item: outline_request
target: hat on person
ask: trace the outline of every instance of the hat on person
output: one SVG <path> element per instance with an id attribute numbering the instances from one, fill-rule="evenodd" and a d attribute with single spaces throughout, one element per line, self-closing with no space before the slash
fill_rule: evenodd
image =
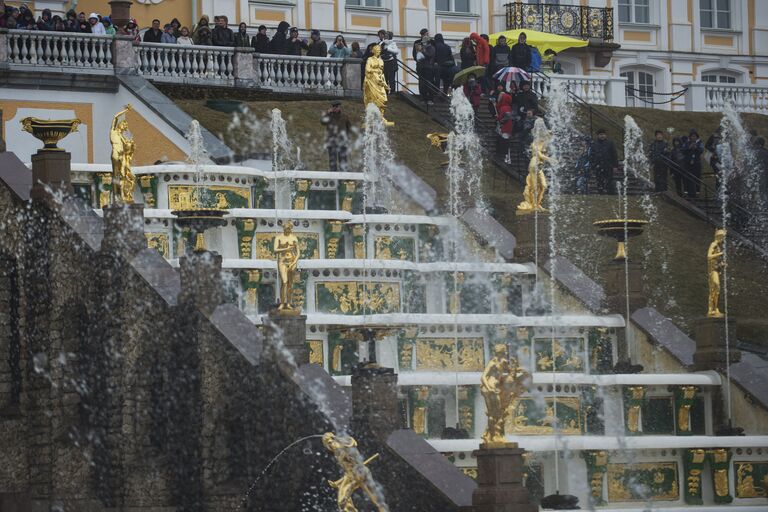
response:
<path id="1" fill-rule="evenodd" d="M 341 101 L 339 100 L 335 100 L 331 101 L 331 107 L 336 107 L 341 106 Z"/>
<path id="2" fill-rule="evenodd" d="M 424 28 L 422 29 L 421 29 L 419 33 L 423 36 L 424 34 L 429 32 L 428 29 Z"/>
<path id="3" fill-rule="evenodd" d="M 689 128 L 689 135 L 692 134 L 696 133 L 697 135 L 697 132 L 695 128 L 691 128 L 690 130 Z"/>
<path id="4" fill-rule="evenodd" d="M 102 18 L 102 22 L 105 23 L 112 24 L 111 19 L 109 16 L 106 16 Z"/>
<path id="5" fill-rule="evenodd" d="M 136 26 L 138 25 L 136 19 L 134 19 L 132 18 L 127 21 L 126 25 L 130 24 L 134 24 L 132 25 Z"/>
<path id="6" fill-rule="evenodd" d="M 316 36 L 314 35 L 320 36 L 320 31 L 317 29 L 312 29 L 311 32 L 311 36 Z"/>
<path id="7" fill-rule="evenodd" d="M 294 32 L 298 33 L 299 31 L 300 30 L 296 27 L 292 27 L 290 30 L 290 32 Z"/>
<path id="8" fill-rule="evenodd" d="M 164 29 L 168 29 L 172 28 L 172 25 L 169 23 L 168 23 L 164 25 Z"/>
<path id="9" fill-rule="evenodd" d="M 258 27 L 258 30 L 265 30 L 268 28 L 263 24 Z"/>
<path id="10" fill-rule="evenodd" d="M 94 12 L 89 15 L 88 19 L 94 19 L 94 18 L 98 20 L 99 19 L 99 15 L 98 14 Z"/>

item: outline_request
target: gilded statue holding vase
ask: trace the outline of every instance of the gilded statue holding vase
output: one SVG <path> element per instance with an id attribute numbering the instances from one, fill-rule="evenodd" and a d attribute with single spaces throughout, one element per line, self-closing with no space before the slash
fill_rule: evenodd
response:
<path id="1" fill-rule="evenodd" d="M 131 170 L 135 149 L 134 139 L 128 136 L 128 124 L 125 116 L 133 107 L 128 103 L 123 110 L 114 115 L 110 131 L 112 175 L 112 198 L 114 204 L 126 203 L 133 204 L 133 195 L 136 179 Z"/>

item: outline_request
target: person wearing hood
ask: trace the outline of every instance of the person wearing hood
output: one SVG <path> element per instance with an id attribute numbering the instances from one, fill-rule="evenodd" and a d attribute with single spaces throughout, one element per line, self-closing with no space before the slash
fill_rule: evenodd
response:
<path id="1" fill-rule="evenodd" d="M 321 57 L 325 58 L 328 54 L 327 44 L 321 39 L 321 35 L 320 31 L 316 29 L 311 29 L 310 42 L 303 48 L 306 49 L 306 56 L 311 57 Z"/>
<path id="2" fill-rule="evenodd" d="M 234 47 L 251 47 L 251 42 L 250 37 L 247 33 L 247 24 L 243 22 L 239 23 L 238 32 L 234 34 Z"/>
<path id="3" fill-rule="evenodd" d="M 475 48 L 474 48 L 471 40 L 469 37 L 465 37 L 463 40 L 459 51 L 462 70 L 476 65 L 477 61 L 477 57 Z"/>
<path id="4" fill-rule="evenodd" d="M 209 22 L 209 17 L 206 15 L 202 15 L 200 19 L 197 24 L 193 26 L 192 34 L 191 36 L 195 44 L 201 44 L 198 41 L 198 34 L 200 29 L 204 27 L 210 31 Z"/>
<path id="5" fill-rule="evenodd" d="M 487 41 L 478 34 L 474 32 L 470 34 L 470 39 L 475 45 L 475 50 L 476 62 L 478 66 L 487 66 L 490 62 L 490 47 Z"/>
<path id="6" fill-rule="evenodd" d="M 521 32 L 518 38 L 518 42 L 511 48 L 509 60 L 510 60 L 510 65 L 525 70 L 529 70 L 532 60 L 532 51 L 531 46 L 527 45 L 527 37 L 525 33 Z"/>
<path id="7" fill-rule="evenodd" d="M 212 31 L 212 41 L 214 46 L 221 46 L 230 47 L 234 46 L 234 33 L 228 26 L 228 18 L 225 16 L 219 16 L 216 26 Z"/>
<path id="8" fill-rule="evenodd" d="M 181 25 L 180 21 L 176 18 L 173 18 L 170 23 L 171 24 L 174 37 L 178 39 L 178 38 L 181 34 Z"/>
<path id="9" fill-rule="evenodd" d="M 154 19 L 150 28 L 145 31 L 143 38 L 143 42 L 148 43 L 160 43 L 162 38 L 163 32 L 160 27 L 160 23 L 159 19 Z"/>
<path id="10" fill-rule="evenodd" d="M 134 42 L 137 43 L 141 42 L 141 37 L 136 20 L 134 19 L 129 19 L 124 27 L 122 27 L 118 30 L 118 34 L 132 37 Z"/>
<path id="11" fill-rule="evenodd" d="M 476 113 L 478 109 L 481 102 L 482 94 L 482 89 L 477 78 L 475 74 L 470 74 L 467 81 L 463 87 L 465 96 L 473 107 Z"/>
<path id="12" fill-rule="evenodd" d="M 78 27 L 77 22 L 77 14 L 74 9 L 70 9 L 66 14 L 65 27 L 68 32 L 76 32 Z"/>
<path id="13" fill-rule="evenodd" d="M 213 45 L 212 38 L 212 32 L 208 26 L 202 26 L 198 32 L 197 39 L 193 39 L 195 45 L 212 46 Z"/>
<path id="14" fill-rule="evenodd" d="M 91 13 L 88 19 L 88 21 L 91 27 L 91 33 L 95 35 L 106 35 L 106 31 L 104 26 L 101 22 L 97 13 Z"/>
<path id="15" fill-rule="evenodd" d="M 102 23 L 104 26 L 106 35 L 114 35 L 116 34 L 116 30 L 114 26 L 111 21 L 111 17 L 106 16 L 102 18 Z"/>
<path id="16" fill-rule="evenodd" d="M 52 13 L 50 9 L 44 9 L 40 17 L 37 22 L 37 29 L 45 31 L 54 31 L 54 26 L 52 18 Z"/>
<path id="17" fill-rule="evenodd" d="M 279 55 L 286 55 L 288 52 L 288 31 L 291 25 L 287 22 L 282 20 L 279 24 L 269 44 L 269 53 Z"/>
<path id="18" fill-rule="evenodd" d="M 440 84 L 444 93 L 448 94 L 451 89 L 453 80 L 454 72 L 456 65 L 453 55 L 452 49 L 445 43 L 442 34 L 439 33 L 434 36 L 435 48 L 435 59 L 439 69 L 439 78 Z"/>
<path id="19" fill-rule="evenodd" d="M 269 38 L 267 34 L 267 27 L 264 25 L 259 25 L 257 34 L 251 39 L 251 45 L 256 53 L 269 53 Z"/>
<path id="20" fill-rule="evenodd" d="M 504 157 L 507 163 L 509 159 L 509 150 L 510 142 L 514 129 L 514 115 L 511 95 L 505 92 L 500 92 L 498 96 L 496 109 L 497 113 L 498 132 L 501 140 L 497 144 L 497 154 Z"/>

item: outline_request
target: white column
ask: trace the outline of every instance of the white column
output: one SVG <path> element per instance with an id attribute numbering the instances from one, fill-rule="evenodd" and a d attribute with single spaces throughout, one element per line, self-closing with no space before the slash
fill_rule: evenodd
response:
<path id="1" fill-rule="evenodd" d="M 706 83 L 698 82 L 688 82 L 688 83 L 681 84 L 688 89 L 686 95 L 686 111 L 706 111 Z"/>

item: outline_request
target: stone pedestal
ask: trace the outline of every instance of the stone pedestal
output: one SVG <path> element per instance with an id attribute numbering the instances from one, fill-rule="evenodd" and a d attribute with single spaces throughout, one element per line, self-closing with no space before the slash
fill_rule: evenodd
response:
<path id="1" fill-rule="evenodd" d="M 392 368 L 358 366 L 353 369 L 351 378 L 352 402 L 352 418 L 351 423 L 352 431 L 360 438 L 372 436 L 384 444 L 390 434 L 397 429 L 401 428 L 397 405 L 397 376 Z"/>
<path id="2" fill-rule="evenodd" d="M 108 3 L 111 9 L 111 13 L 110 17 L 116 29 L 124 27 L 131 18 L 130 12 L 132 1 L 128 0 L 113 0 Z"/>
<path id="3" fill-rule="evenodd" d="M 62 151 L 52 151 L 40 150 L 31 157 L 32 163 L 32 169 L 33 183 L 30 195 L 31 199 L 43 199 L 49 196 L 46 190 L 50 190 L 54 194 L 62 193 L 69 194 L 73 194 L 73 189 L 71 183 L 71 156 L 68 152 Z"/>
<path id="4" fill-rule="evenodd" d="M 538 252 L 538 262 L 541 266 L 550 256 L 550 221 L 548 213 L 540 212 L 536 214 L 516 214 L 514 232 L 516 243 L 514 253 L 514 261 L 522 263 L 532 262 L 536 262 Z"/>
<path id="5" fill-rule="evenodd" d="M 254 52 L 253 48 L 241 47 L 236 47 L 233 60 L 233 73 L 236 80 L 242 85 L 247 85 L 257 79 L 254 61 Z"/>
<path id="6" fill-rule="evenodd" d="M 129 36 L 115 35 L 111 44 L 111 48 L 113 59 L 113 65 L 117 74 L 135 74 L 138 66 L 137 55 L 133 47 L 133 38 Z"/>
<path id="7" fill-rule="evenodd" d="M 362 61 L 359 59 L 346 59 L 342 68 L 342 85 L 345 91 L 354 91 L 352 90 L 360 91 L 362 87 Z"/>
<path id="8" fill-rule="evenodd" d="M 309 363 L 309 350 L 306 338 L 306 315 L 285 315 L 276 310 L 269 312 L 266 320 L 278 328 L 276 329 L 269 329 L 269 337 L 278 334 L 282 336 L 282 343 L 288 351 L 292 354 L 297 368 Z M 275 339 L 269 340 L 274 343 Z"/>
<path id="9" fill-rule="evenodd" d="M 221 274 L 222 262 L 222 256 L 209 251 L 192 252 L 180 259 L 180 279 L 181 289 L 179 302 L 193 305 L 208 315 L 224 301 L 223 286 Z"/>
<path id="10" fill-rule="evenodd" d="M 477 481 L 478 487 L 473 491 L 472 502 L 475 512 L 538 512 L 538 506 L 531 503 L 528 492 L 523 485 L 523 455 L 525 451 L 514 444 L 506 447 L 490 448 L 481 443 L 480 449 L 473 452 L 477 462 Z"/>
<path id="11" fill-rule="evenodd" d="M 647 299 L 643 293 L 642 280 L 642 269 L 641 265 L 630 261 L 627 265 L 623 260 L 613 260 L 601 266 L 601 273 L 605 294 L 603 306 L 608 314 L 618 314 L 625 318 L 627 314 L 627 283 L 629 292 L 629 314 L 647 305 Z M 618 360 L 629 363 L 629 351 L 626 338 L 626 328 L 619 332 L 617 343 Z M 629 277 L 627 281 L 627 272 Z"/>
<path id="12" fill-rule="evenodd" d="M 693 356 L 694 363 L 693 367 L 694 371 L 714 370 L 724 372 L 728 360 L 726 348 L 725 318 L 714 318 L 706 317 L 697 319 L 694 324 L 693 335 L 696 342 L 696 350 Z M 728 318 L 728 330 L 730 342 L 730 363 L 734 364 L 741 360 L 741 352 L 735 349 L 736 339 L 736 320 Z"/>
<path id="13" fill-rule="evenodd" d="M 102 251 L 120 253 L 129 259 L 148 246 L 144 232 L 143 204 L 119 204 L 117 205 L 110 205 L 103 208 L 104 230 L 104 237 L 102 243 Z"/>

